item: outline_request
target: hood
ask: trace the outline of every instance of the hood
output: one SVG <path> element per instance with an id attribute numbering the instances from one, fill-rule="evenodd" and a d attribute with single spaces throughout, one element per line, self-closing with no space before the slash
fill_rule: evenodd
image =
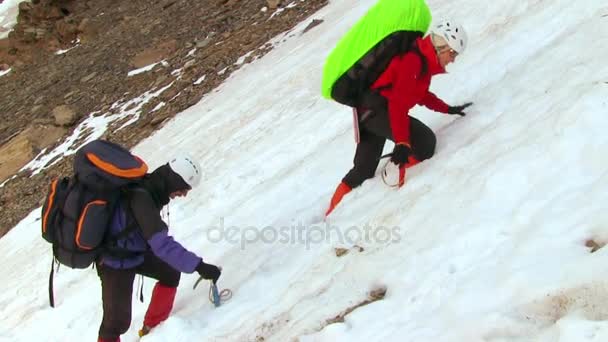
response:
<path id="1" fill-rule="evenodd" d="M 439 60 L 434 47 L 431 41 L 430 35 L 426 36 L 428 37 L 423 38 L 419 38 L 416 42 L 418 46 L 420 51 L 426 59 L 427 63 L 428 71 L 430 72 L 431 76 L 439 74 L 446 73 L 445 68 L 440 65 Z"/>
<path id="2" fill-rule="evenodd" d="M 190 186 L 178 174 L 171 170 L 168 164 L 166 164 L 159 167 L 143 179 L 142 185 L 152 196 L 158 207 L 161 208 L 169 203 L 170 199 L 169 195 L 173 192 L 177 191 L 190 189 Z"/>

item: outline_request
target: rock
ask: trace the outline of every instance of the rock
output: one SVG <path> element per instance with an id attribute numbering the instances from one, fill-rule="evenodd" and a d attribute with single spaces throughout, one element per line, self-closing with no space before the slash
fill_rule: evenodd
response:
<path id="1" fill-rule="evenodd" d="M 155 126 L 157 126 L 169 118 L 169 113 L 165 112 L 164 113 L 160 113 L 154 116 L 154 118 L 150 121 L 150 125 Z"/>
<path id="2" fill-rule="evenodd" d="M 97 74 L 96 72 L 92 72 L 92 73 L 84 77 L 80 80 L 81 83 L 85 83 L 93 79 Z"/>
<path id="3" fill-rule="evenodd" d="M 169 52 L 173 52 L 177 50 L 178 46 L 177 41 L 174 39 L 164 42 L 160 43 L 157 48 L 161 50 Z"/>
<path id="4" fill-rule="evenodd" d="M 277 9 L 281 3 L 281 0 L 267 0 L 267 4 L 270 10 L 271 9 Z"/>
<path id="5" fill-rule="evenodd" d="M 67 99 L 71 97 L 79 91 L 75 90 L 72 90 L 74 91 L 71 91 L 67 93 L 64 95 L 64 99 Z"/>
<path id="6" fill-rule="evenodd" d="M 21 68 L 25 66 L 25 64 L 24 60 L 18 59 L 17 58 L 14 62 L 13 66 L 17 68 Z"/>
<path id="7" fill-rule="evenodd" d="M 3 38 L 5 39 L 0 39 L 0 49 L 6 49 L 6 50 L 10 48 L 10 40 L 7 38 Z"/>
<path id="8" fill-rule="evenodd" d="M 166 90 L 161 94 L 159 98 L 163 101 L 166 102 L 168 102 L 178 95 L 180 92 L 180 91 L 177 87 L 173 86 L 172 87 Z"/>
<path id="9" fill-rule="evenodd" d="M 49 8 L 48 6 L 33 6 L 33 7 L 30 12 L 20 12 L 20 15 L 24 13 L 27 17 L 27 19 L 25 18 L 23 19 L 33 23 L 39 23 L 46 18 Z"/>
<path id="10" fill-rule="evenodd" d="M 74 40 L 78 31 L 76 25 L 72 24 L 69 23 L 64 20 L 60 20 L 55 23 L 55 29 L 57 33 L 60 37 L 62 41 L 66 41 L 68 42 Z"/>
<path id="11" fill-rule="evenodd" d="M 136 20 L 136 17 L 132 16 L 124 15 L 126 16 L 122 16 L 120 20 L 123 21 L 128 22 L 132 22 Z"/>
<path id="12" fill-rule="evenodd" d="M 27 43 L 31 43 L 36 41 L 37 40 L 40 33 L 45 33 L 39 30 L 41 29 L 34 27 L 27 27 L 23 29 L 23 36 L 22 38 L 23 42 Z"/>
<path id="13" fill-rule="evenodd" d="M 54 126 L 54 119 L 50 118 L 37 118 L 31 121 L 33 125 L 51 126 L 54 128 L 59 128 L 61 127 Z M 34 113 L 34 109 L 32 109 L 32 113 Z M 42 106 L 38 106 L 36 107 L 40 107 Z"/>
<path id="14" fill-rule="evenodd" d="M 189 96 L 187 99 L 186 103 L 188 107 L 192 106 L 196 104 L 201 100 L 202 96 L 198 96 L 197 95 L 193 96 Z"/>
<path id="15" fill-rule="evenodd" d="M 162 6 L 163 10 L 164 10 L 170 7 L 176 3 L 178 1 L 174 0 L 165 0 L 162 4 Z"/>
<path id="16" fill-rule="evenodd" d="M 37 40 L 41 40 L 47 34 L 47 30 L 44 28 L 37 28 L 35 31 L 36 38 Z"/>
<path id="17" fill-rule="evenodd" d="M 82 20 L 77 27 L 78 32 L 85 32 L 91 25 L 91 20 L 88 18 L 86 18 Z"/>
<path id="18" fill-rule="evenodd" d="M 359 252 L 363 252 L 364 250 L 364 248 L 358 245 L 354 245 L 353 248 L 355 250 Z"/>
<path id="19" fill-rule="evenodd" d="M 339 257 L 341 257 L 348 253 L 349 250 L 345 248 L 334 248 L 336 256 Z"/>
<path id="20" fill-rule="evenodd" d="M 61 9 L 55 6 L 53 6 L 49 8 L 48 9 L 45 13 L 45 19 L 50 20 L 56 20 L 61 18 L 65 16 L 64 15 L 61 10 Z"/>
<path id="21" fill-rule="evenodd" d="M 201 41 L 196 41 L 195 44 L 196 48 L 203 48 L 208 45 L 210 40 L 206 39 Z"/>
<path id="22" fill-rule="evenodd" d="M 42 107 L 41 105 L 36 105 L 29 111 L 33 114 L 34 114 L 39 111 Z M 47 119 L 36 119 L 33 121 L 40 120 L 49 120 Z"/>
<path id="23" fill-rule="evenodd" d="M 196 60 L 190 60 L 184 64 L 183 69 L 186 70 L 190 69 L 191 67 L 195 66 L 196 62 Z"/>
<path id="24" fill-rule="evenodd" d="M 375 301 L 383 299 L 385 297 L 387 290 L 387 288 L 383 286 L 382 286 L 370 291 L 369 296 L 370 300 Z"/>
<path id="25" fill-rule="evenodd" d="M 596 242 L 594 239 L 589 239 L 585 242 L 585 246 L 589 248 L 590 248 L 590 253 L 594 253 L 598 250 L 602 248 L 605 244 Z"/>
<path id="26" fill-rule="evenodd" d="M 53 115 L 55 119 L 55 124 L 58 126 L 71 126 L 76 122 L 78 118 L 76 114 L 73 109 L 66 105 L 61 105 L 53 108 Z"/>
<path id="27" fill-rule="evenodd" d="M 160 74 L 157 78 L 153 85 L 153 87 L 157 87 L 161 85 L 166 80 L 168 76 L 163 74 Z"/>
<path id="28" fill-rule="evenodd" d="M 38 152 L 57 142 L 59 138 L 63 137 L 67 130 L 64 128 L 46 125 L 40 125 L 34 124 L 12 138 L 5 144 L 0 147 L 0 183 L 16 173 L 36 156 Z"/>
<path id="29" fill-rule="evenodd" d="M 86 18 L 81 21 L 77 27 L 78 36 L 80 39 L 81 43 L 85 44 L 92 41 L 99 35 L 100 29 L 101 24 L 97 21 Z"/>
<path id="30" fill-rule="evenodd" d="M 19 12 L 27 12 L 32 10 L 34 6 L 33 4 L 25 1 L 19 3 L 18 8 L 19 8 Z"/>
<path id="31" fill-rule="evenodd" d="M 139 69 L 151 64 L 159 62 L 163 59 L 163 53 L 159 51 L 145 51 L 136 55 L 131 61 L 131 65 L 135 68 Z"/>
<path id="32" fill-rule="evenodd" d="M 303 30 L 302 34 L 306 33 L 307 32 L 313 28 L 323 23 L 323 20 L 321 19 L 313 19 L 311 23 Z"/>
<path id="33" fill-rule="evenodd" d="M 51 52 L 60 50 L 61 48 L 61 44 L 56 38 L 52 38 L 46 42 L 46 50 Z"/>
<path id="34" fill-rule="evenodd" d="M 179 89 L 181 89 L 181 92 L 184 93 L 189 92 L 191 89 L 191 84 L 190 80 L 182 78 L 175 81 L 177 83 L 173 84 Z"/>
<path id="35" fill-rule="evenodd" d="M 2 182 L 16 173 L 32 159 L 35 157 L 35 151 L 32 144 L 25 135 L 19 134 L 4 145 L 0 147 L 0 182 Z"/>
<path id="36" fill-rule="evenodd" d="M 131 65 L 136 68 L 141 68 L 148 65 L 159 62 L 162 60 L 167 58 L 173 54 L 177 49 L 177 40 L 171 40 L 152 47 L 144 50 L 137 54 L 131 61 Z"/>
<path id="37" fill-rule="evenodd" d="M 8 66 L 9 69 L 10 67 L 10 65 L 14 63 L 15 57 L 15 56 L 10 54 L 7 50 L 4 50 L 0 49 L 0 68 L 2 68 Z M 3 70 L 8 70 L 6 69 L 5 69 Z"/>
<path id="38" fill-rule="evenodd" d="M 93 115 L 95 116 L 99 116 L 104 115 L 110 110 L 111 106 L 112 105 L 106 104 L 104 104 L 101 108 L 101 110 L 95 114 Z"/>
<path id="39" fill-rule="evenodd" d="M 21 133 L 26 136 L 36 151 L 39 151 L 52 145 L 56 143 L 59 139 L 63 137 L 67 130 L 66 128 L 54 126 L 51 120 L 38 119 L 37 122 L 33 124 Z"/>
<path id="40" fill-rule="evenodd" d="M 17 16 L 17 23 L 20 24 L 25 24 L 30 22 L 31 20 L 31 14 L 27 12 L 19 12 L 19 13 Z M 15 30 L 11 31 L 14 33 L 17 31 Z M 10 35 L 9 33 L 9 37 L 10 39 Z"/>
<path id="41" fill-rule="evenodd" d="M 211 41 L 211 37 L 207 37 L 202 40 L 196 40 L 195 42 L 195 46 L 200 49 L 201 48 L 203 48 L 208 45 Z"/>

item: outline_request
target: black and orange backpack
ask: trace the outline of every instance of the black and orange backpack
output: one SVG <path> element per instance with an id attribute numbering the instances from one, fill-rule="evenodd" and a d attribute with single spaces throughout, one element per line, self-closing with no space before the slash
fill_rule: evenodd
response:
<path id="1" fill-rule="evenodd" d="M 42 208 L 42 237 L 52 245 L 53 261 L 49 283 L 49 292 L 52 306 L 54 306 L 52 292 L 52 280 L 55 262 L 74 268 L 81 269 L 91 266 L 98 258 L 103 251 L 109 237 L 107 233 L 116 207 L 125 188 L 140 181 L 147 172 L 148 168 L 145 162 L 119 145 L 103 140 L 94 140 L 81 147 L 75 155 L 72 176 L 53 180 Z"/>

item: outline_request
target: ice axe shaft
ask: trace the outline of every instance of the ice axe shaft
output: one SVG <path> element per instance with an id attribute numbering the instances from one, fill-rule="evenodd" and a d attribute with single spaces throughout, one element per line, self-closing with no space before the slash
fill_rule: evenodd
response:
<path id="1" fill-rule="evenodd" d="M 221 300 L 219 292 L 216 284 L 214 283 L 211 284 L 211 289 L 214 306 L 217 308 L 218 307 L 221 305 Z"/>
<path id="2" fill-rule="evenodd" d="M 388 153 L 384 155 L 382 155 L 382 156 L 378 158 L 378 162 L 379 161 L 386 158 L 392 157 L 393 153 L 391 152 L 392 153 Z"/>
<path id="3" fill-rule="evenodd" d="M 210 283 L 209 293 L 209 297 L 210 301 L 212 301 L 215 307 L 219 307 L 221 304 L 221 297 L 218 289 L 216 284 L 212 280 Z M 201 276 L 195 283 L 193 287 L 194 290 L 204 278 Z"/>
<path id="4" fill-rule="evenodd" d="M 216 282 L 212 281 L 211 280 L 209 288 L 209 301 L 213 303 L 216 308 L 221 306 L 222 302 L 229 300 L 232 296 L 232 291 L 229 289 L 224 289 L 220 292 L 218 288 Z M 195 289 L 204 278 L 201 275 L 198 280 L 194 284 L 193 289 Z M 221 271 L 221 266 L 220 269 Z"/>

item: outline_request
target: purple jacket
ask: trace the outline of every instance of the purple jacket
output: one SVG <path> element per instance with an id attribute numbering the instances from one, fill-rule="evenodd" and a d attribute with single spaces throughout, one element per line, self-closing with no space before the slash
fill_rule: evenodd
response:
<path id="1" fill-rule="evenodd" d="M 108 244 L 107 252 L 102 255 L 101 262 L 106 266 L 117 269 L 127 269 L 136 267 L 144 262 L 144 253 L 149 250 L 162 260 L 180 272 L 193 273 L 197 265 L 203 260 L 199 257 L 186 249 L 169 235 L 167 226 L 160 216 L 160 208 L 156 205 L 152 195 L 144 189 L 139 188 L 131 191 L 129 199 L 120 202 L 111 223 L 109 236 L 112 243 Z M 127 229 L 131 232 L 123 236 L 119 235 Z"/>

